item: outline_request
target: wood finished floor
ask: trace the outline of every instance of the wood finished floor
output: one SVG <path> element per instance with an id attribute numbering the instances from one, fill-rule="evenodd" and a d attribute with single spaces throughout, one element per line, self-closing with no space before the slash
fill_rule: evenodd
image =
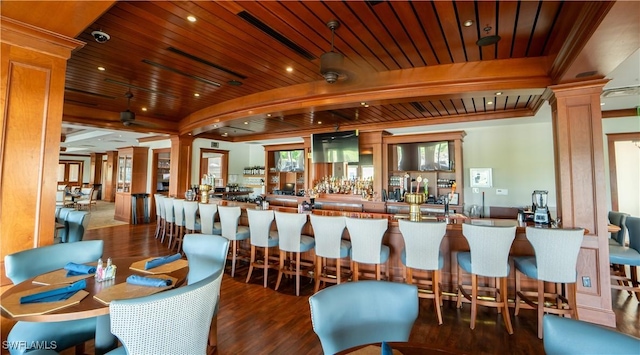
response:
<path id="1" fill-rule="evenodd" d="M 245 283 L 248 268 L 246 263 L 241 262 L 237 268 L 235 278 L 231 278 L 229 263 L 222 284 L 218 329 L 219 343 L 218 354 L 322 354 L 320 342 L 312 329 L 308 299 L 313 292 L 313 285 L 304 277 L 299 297 L 295 297 L 295 282 L 284 279 L 279 291 L 274 291 L 277 272 L 270 270 L 268 288 L 263 288 L 262 270 L 255 271 L 249 284 Z M 544 354 L 543 345 L 536 335 L 537 329 L 535 311 L 523 310 L 517 318 L 511 314 L 515 334 L 509 336 L 504 327 L 501 316 L 493 309 L 480 307 L 475 331 L 469 328 L 470 305 L 465 303 L 461 309 L 456 309 L 453 302 L 445 301 L 442 312 L 444 325 L 438 326 L 431 300 L 420 299 L 420 314 L 412 330 L 410 341 L 451 349 L 470 354 Z M 153 237 L 155 224 L 131 226 L 118 226 L 86 231 L 85 240 L 100 239 L 105 241 L 104 256 L 120 257 L 131 256 L 155 256 L 168 254 L 168 249 Z M 613 290 L 613 296 L 618 330 L 640 338 L 640 318 L 637 300 L 626 293 Z M 87 350 L 92 353 L 93 349 L 89 346 Z"/>

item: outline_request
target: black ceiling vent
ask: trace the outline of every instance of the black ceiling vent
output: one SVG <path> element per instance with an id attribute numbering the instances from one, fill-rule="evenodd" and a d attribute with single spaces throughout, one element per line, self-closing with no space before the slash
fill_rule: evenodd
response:
<path id="1" fill-rule="evenodd" d="M 249 23 L 274 39 L 292 50 L 302 56 L 309 60 L 313 60 L 317 58 L 312 54 L 290 40 L 247 12 L 245 11 L 241 11 L 237 15 Z"/>
<path id="2" fill-rule="evenodd" d="M 170 97 L 173 98 L 179 98 L 176 96 L 168 93 L 146 88 L 128 83 L 108 78 L 105 78 L 104 81 L 110 83 L 126 87 L 130 89 L 134 89 L 146 92 L 153 94 L 157 94 Z"/>
<path id="3" fill-rule="evenodd" d="M 238 77 L 242 79 L 247 79 L 247 77 L 234 71 L 221 66 L 191 54 L 183 51 L 174 47 L 168 47 L 167 50 L 195 61 L 206 65 L 234 76 Z"/>
<path id="4" fill-rule="evenodd" d="M 116 97 L 106 95 L 92 92 L 76 89 L 65 87 L 64 91 L 68 91 L 82 94 L 94 96 L 103 98 L 112 99 L 116 99 Z"/>
<path id="5" fill-rule="evenodd" d="M 199 81 L 213 86 L 220 87 L 221 84 L 205 78 L 187 73 L 178 69 L 166 66 L 162 64 L 150 61 L 150 60 L 143 59 L 142 62 L 164 70 L 168 71 Z"/>
<path id="6" fill-rule="evenodd" d="M 417 102 L 410 102 L 410 105 L 417 110 L 422 113 L 427 111 L 425 107 L 421 103 Z"/>

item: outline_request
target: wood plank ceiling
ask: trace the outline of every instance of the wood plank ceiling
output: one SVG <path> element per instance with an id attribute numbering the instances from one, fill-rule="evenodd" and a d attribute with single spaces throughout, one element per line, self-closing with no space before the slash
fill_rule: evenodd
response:
<path id="1" fill-rule="evenodd" d="M 127 129 L 191 132 L 211 138 L 244 141 L 273 136 L 298 136 L 306 133 L 344 128 L 368 129 L 445 122 L 453 120 L 530 116 L 541 106 L 544 85 L 505 85 L 504 89 L 450 92 L 424 96 L 388 99 L 354 95 L 351 102 L 333 106 L 320 103 L 261 114 L 241 113 L 219 120 L 206 110 L 231 102 L 242 105 L 258 95 L 267 99 L 275 92 L 296 93 L 297 85 L 312 83 L 319 92 L 332 90 L 350 80 L 366 82 L 369 77 L 391 71 L 411 75 L 408 70 L 419 68 L 457 68 L 450 65 L 469 63 L 486 63 L 519 58 L 555 58 L 570 35 L 575 17 L 587 6 L 585 2 L 537 1 L 322 1 L 119 1 L 77 38 L 88 43 L 72 55 L 67 68 L 64 121 L 123 128 L 116 113 L 127 109 L 126 91 L 134 94 L 130 107 L 139 123 Z M 344 55 L 348 75 L 334 84 L 325 83 L 319 71 L 321 55 L 331 49 L 331 31 L 326 24 L 334 18 L 341 24 L 335 31 L 334 50 Z M 107 43 L 97 43 L 90 32 L 97 30 L 107 32 L 111 38 Z M 195 130 L 188 124 L 192 115 L 205 118 L 201 129 Z M 476 43 L 481 37 L 500 36 L 496 44 L 480 46 Z M 196 22 L 189 22 L 187 16 L 195 16 Z"/>

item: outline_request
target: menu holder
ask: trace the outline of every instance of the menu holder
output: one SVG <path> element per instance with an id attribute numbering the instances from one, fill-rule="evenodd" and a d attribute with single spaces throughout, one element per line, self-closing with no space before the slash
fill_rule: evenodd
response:
<path id="1" fill-rule="evenodd" d="M 145 266 L 146 262 L 158 258 L 156 257 L 151 257 L 143 260 L 137 261 L 130 265 L 130 269 L 141 273 L 154 275 L 159 274 L 170 273 L 188 266 L 188 261 L 183 259 L 176 260 L 174 261 L 151 269 L 145 270 Z"/>
<path id="2" fill-rule="evenodd" d="M 95 274 L 77 275 L 68 277 L 66 276 L 68 271 L 64 269 L 60 269 L 48 273 L 42 274 L 34 278 L 32 281 L 33 284 L 47 285 L 51 285 L 70 284 L 83 279 L 94 277 Z"/>
<path id="3" fill-rule="evenodd" d="M 21 304 L 20 301 L 21 297 L 59 288 L 59 284 L 39 287 L 15 293 L 2 299 L 2 303 L 0 307 L 14 318 L 29 316 L 46 314 L 55 311 L 78 304 L 83 299 L 90 293 L 84 290 L 78 291 L 71 297 L 66 300 L 50 302 L 48 302 Z"/>
<path id="4" fill-rule="evenodd" d="M 150 295 L 173 288 L 175 285 L 178 279 L 167 275 L 152 275 L 146 277 L 169 279 L 173 282 L 170 286 L 162 287 L 155 287 L 135 285 L 124 282 L 101 290 L 98 294 L 94 295 L 94 299 L 105 305 L 109 305 L 112 300 L 121 299 L 127 299 L 141 297 Z"/>

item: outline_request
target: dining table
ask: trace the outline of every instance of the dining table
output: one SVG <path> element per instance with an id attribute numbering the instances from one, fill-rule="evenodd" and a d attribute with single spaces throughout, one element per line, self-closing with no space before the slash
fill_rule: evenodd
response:
<path id="1" fill-rule="evenodd" d="M 111 333 L 110 328 L 109 306 L 107 302 L 101 301 L 93 296 L 103 295 L 108 288 L 126 283 L 129 275 L 154 276 L 138 270 L 130 269 L 131 265 L 139 264 L 144 260 L 154 258 L 145 256 L 113 258 L 112 262 L 116 267 L 116 274 L 114 279 L 99 282 L 93 276 L 86 278 L 86 291 L 88 295 L 75 304 L 44 313 L 38 314 L 19 314 L 13 315 L 5 309 L 4 304 L 1 310 L 1 315 L 6 318 L 17 321 L 44 322 L 53 322 L 75 320 L 96 317 L 95 354 L 103 354 L 117 347 L 117 338 Z M 23 293 L 42 287 L 38 280 L 42 279 L 42 274 L 15 285 L 4 292 L 1 297 L 3 301 L 13 295 Z M 169 272 L 163 272 L 164 275 L 176 280 L 172 288 L 179 287 L 185 283 L 188 271 L 186 260 L 180 258 L 180 266 L 186 266 Z M 131 296 L 124 296 L 121 298 L 128 298 Z"/>
<path id="2" fill-rule="evenodd" d="M 439 355 L 468 354 L 461 350 L 436 346 L 427 343 L 407 342 L 386 342 L 392 350 L 394 355 L 417 355 L 430 354 Z M 381 354 L 381 343 L 372 343 L 370 344 L 358 345 L 338 352 L 337 355 L 377 355 Z"/>

